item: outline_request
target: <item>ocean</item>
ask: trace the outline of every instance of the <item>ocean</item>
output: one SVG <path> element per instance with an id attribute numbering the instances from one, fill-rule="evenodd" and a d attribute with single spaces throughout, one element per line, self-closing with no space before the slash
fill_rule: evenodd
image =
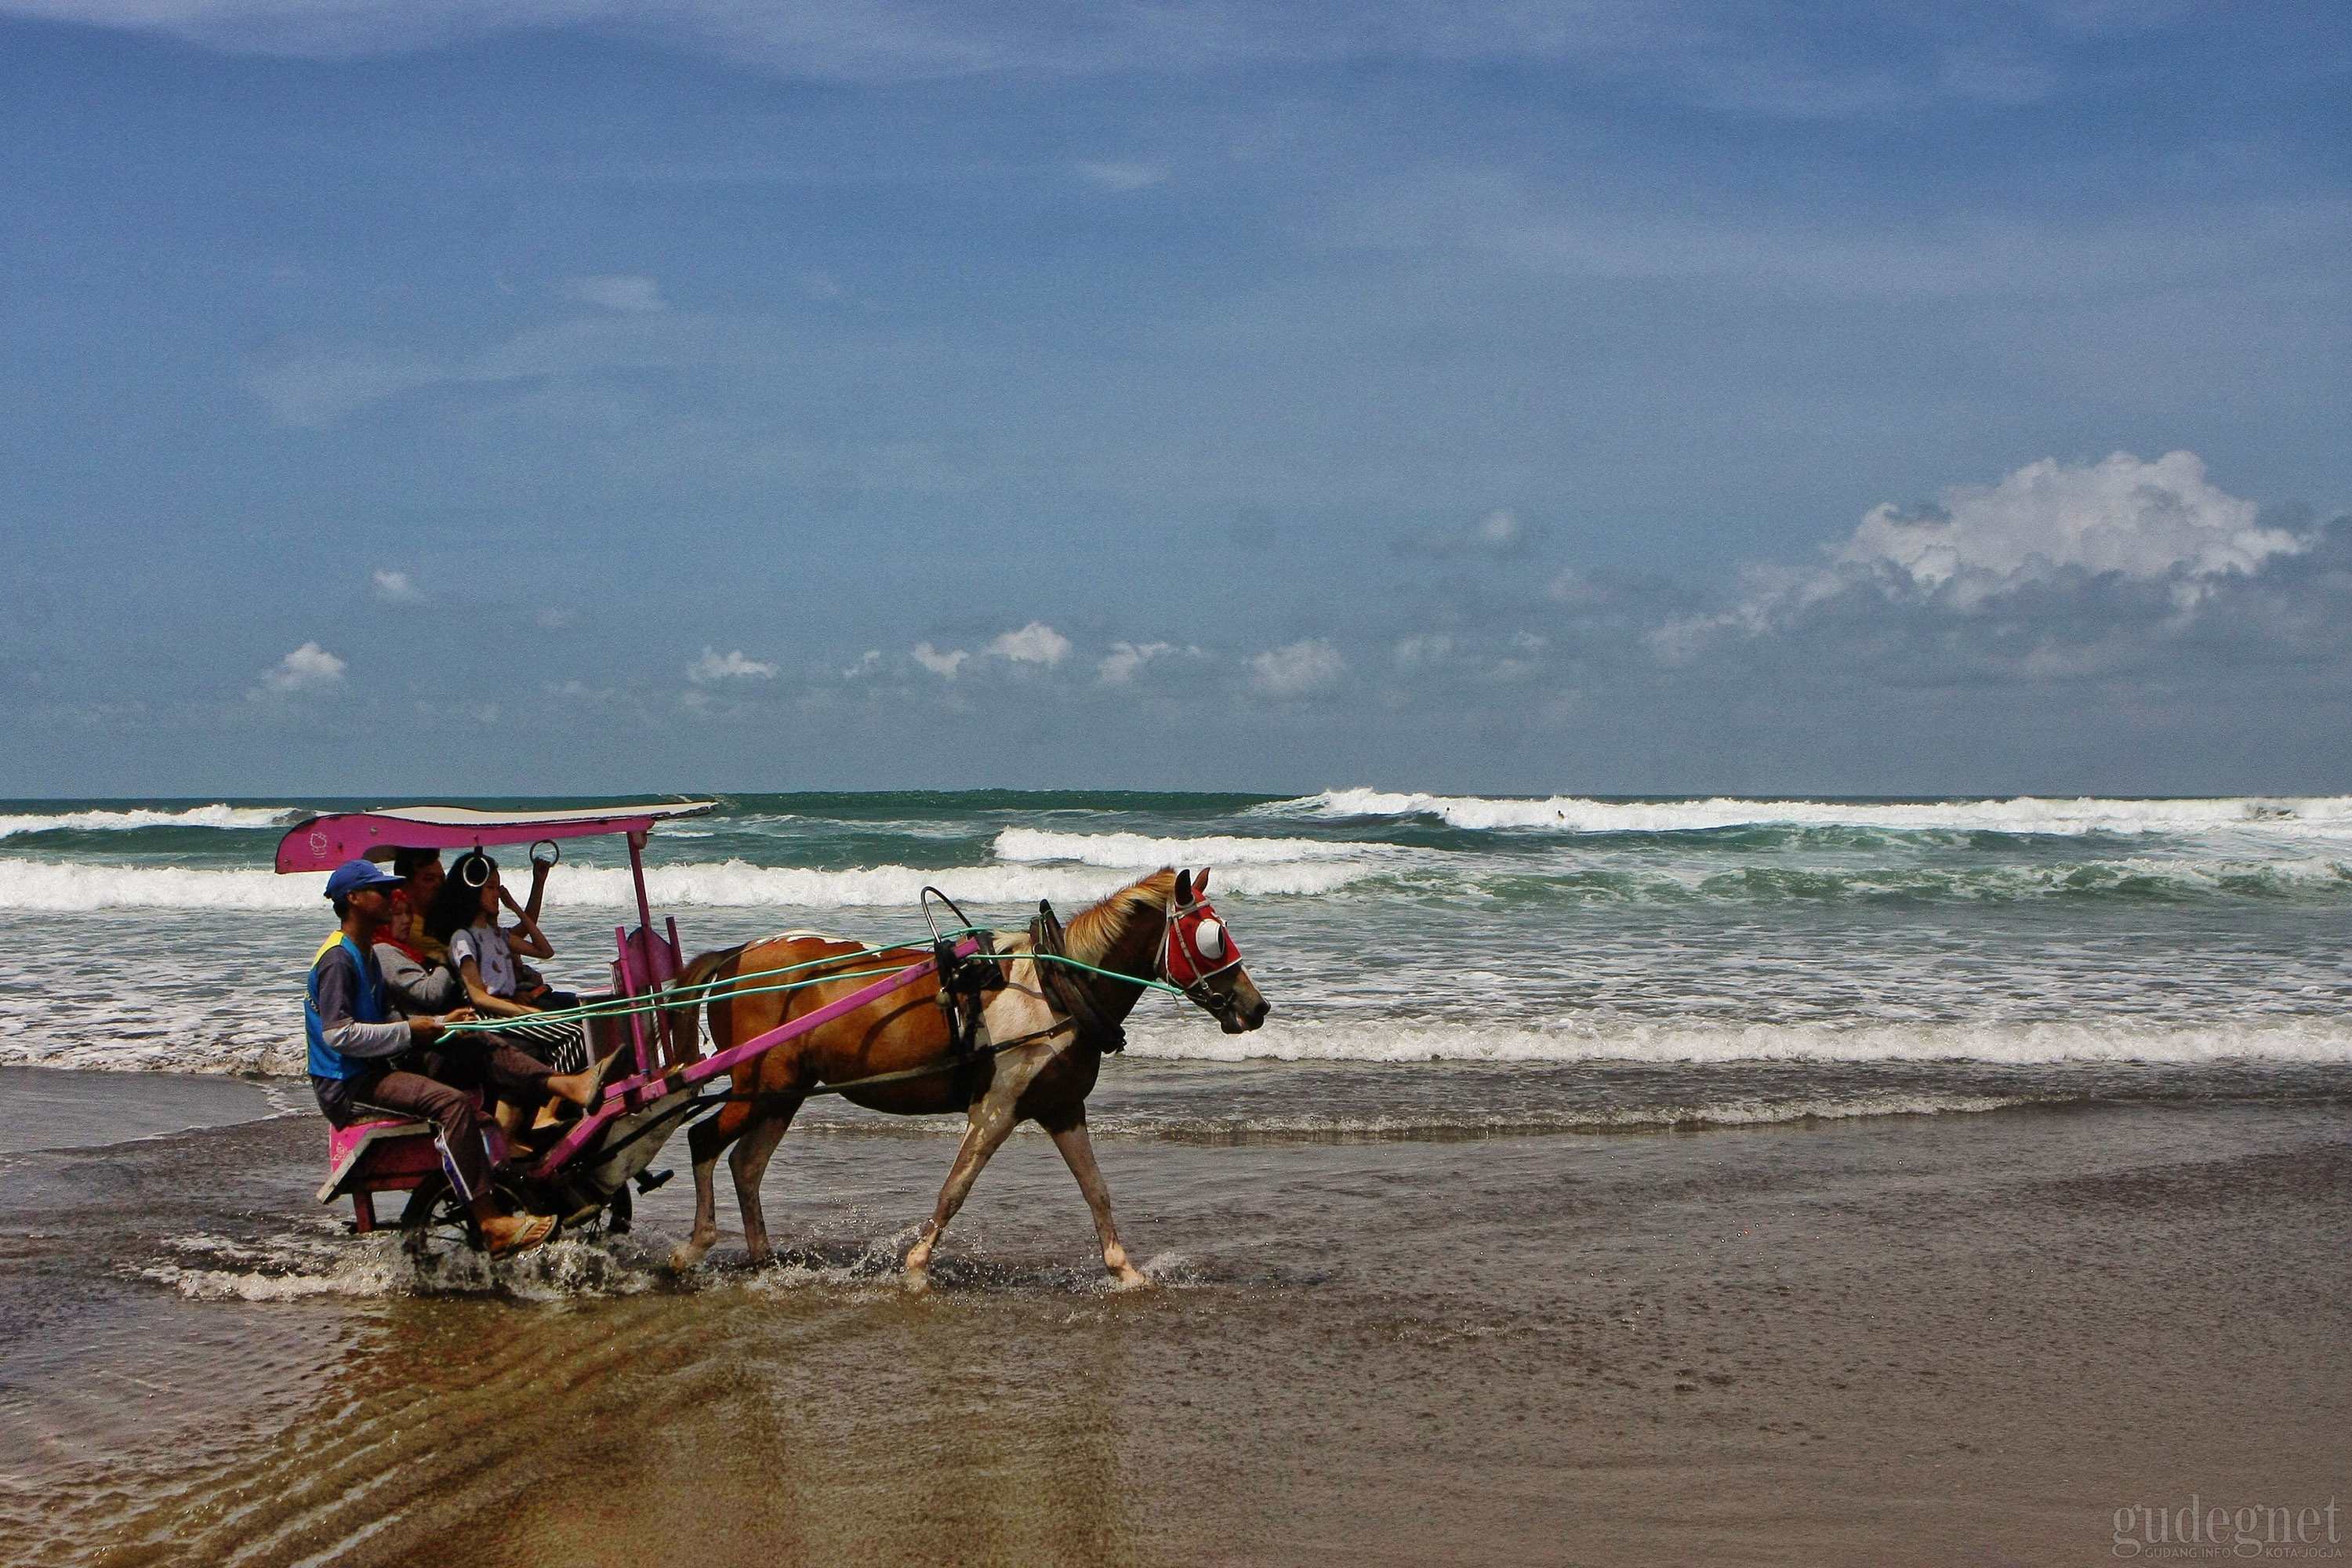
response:
<path id="1" fill-rule="evenodd" d="M 1232 1037 L 1164 997 L 1140 1007 L 1129 1058 L 1096 1098 L 1107 1129 L 1173 1136 L 1436 1136 L 1981 1110 L 2009 1104 L 2143 1097 L 2339 1094 L 2352 1068 L 2352 799 L 1768 801 L 1460 797 L 1348 788 L 1300 797 L 1105 793 L 743 795 L 655 835 L 646 858 L 656 909 L 677 914 L 689 952 L 802 925 L 882 942 L 919 936 L 918 889 L 936 883 L 982 919 L 1018 928 L 1042 896 L 1067 914 L 1160 864 L 1213 868 L 1211 887 L 1276 1014 L 1261 1032 Z M 316 878 L 274 875 L 273 845 L 303 815 L 378 803 L 309 800 L 0 804 L 0 1064 L 288 1077 L 300 1073 L 299 977 L 328 921 Z M 595 984 L 631 895 L 617 844 L 574 840 L 548 893 L 559 978 Z"/>

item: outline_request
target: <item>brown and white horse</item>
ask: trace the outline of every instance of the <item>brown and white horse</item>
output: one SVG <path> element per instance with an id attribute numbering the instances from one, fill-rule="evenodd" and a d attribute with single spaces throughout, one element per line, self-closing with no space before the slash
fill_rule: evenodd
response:
<path id="1" fill-rule="evenodd" d="M 1034 957 L 1015 956 L 1004 962 L 1005 987 L 989 995 L 982 1014 L 992 1041 L 1019 1043 L 971 1065 L 857 1089 L 856 1081 L 933 1067 L 950 1058 L 952 1042 L 930 978 L 783 1044 L 734 1070 L 735 1101 L 689 1131 L 698 1206 L 693 1234 L 672 1256 L 673 1268 L 691 1268 L 716 1241 L 715 1163 L 731 1144 L 730 1162 L 752 1263 L 772 1258 L 759 1191 L 770 1157 L 803 1102 L 819 1085 L 838 1085 L 852 1103 L 897 1115 L 966 1111 L 968 1127 L 934 1211 L 904 1262 L 906 1287 L 923 1290 L 935 1246 L 991 1156 L 1020 1122 L 1034 1120 L 1055 1142 L 1095 1216 L 1105 1266 L 1124 1288 L 1147 1283 L 1120 1244 L 1086 1124 L 1085 1100 L 1096 1082 L 1103 1051 L 1053 999 Z M 1089 1026 L 1123 1021 L 1152 978 L 1173 981 L 1233 1034 L 1258 1028 L 1269 1011 L 1205 896 L 1208 875 L 1160 868 L 1070 920 L 1064 940 L 1066 955 L 1107 975 L 1058 964 L 1057 985 L 1083 987 L 1076 1010 L 1098 1014 Z M 718 1049 L 753 1037 L 869 984 L 877 971 L 913 961 L 921 949 L 882 952 L 806 933 L 793 933 L 696 959 L 680 980 L 685 986 L 710 984 L 709 1031 Z M 761 976 L 790 969 L 789 980 L 821 983 L 757 994 L 729 994 L 761 984 Z M 1031 950 L 1025 935 L 1005 945 L 1023 955 Z M 692 1009 L 673 1014 L 690 1031 Z"/>

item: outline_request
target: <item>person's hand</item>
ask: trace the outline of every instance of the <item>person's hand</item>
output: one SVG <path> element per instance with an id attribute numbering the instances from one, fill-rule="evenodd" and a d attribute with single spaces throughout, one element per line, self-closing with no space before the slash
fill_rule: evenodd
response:
<path id="1" fill-rule="evenodd" d="M 500 900 L 507 909 L 519 916 L 522 914 L 522 909 L 509 890 L 501 885 L 499 891 Z"/>
<path id="2" fill-rule="evenodd" d="M 451 1025 L 473 1023 L 478 1016 L 472 1007 L 461 1007 L 443 1016 L 417 1017 L 409 1020 L 413 1040 L 419 1044 L 430 1043 L 438 1038 Z"/>

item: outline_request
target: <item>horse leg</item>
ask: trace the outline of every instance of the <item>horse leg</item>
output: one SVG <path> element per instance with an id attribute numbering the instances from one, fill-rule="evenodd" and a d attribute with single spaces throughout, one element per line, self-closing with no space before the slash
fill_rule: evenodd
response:
<path id="1" fill-rule="evenodd" d="M 779 1110 L 763 1108 L 729 1156 L 751 1263 L 756 1266 L 771 1262 L 773 1254 L 765 1228 L 760 1189 L 769 1161 L 802 1102 L 796 1100 L 784 1101 Z"/>
<path id="2" fill-rule="evenodd" d="M 670 1262 L 673 1269 L 681 1272 L 698 1263 L 717 1241 L 715 1187 L 715 1169 L 719 1154 L 741 1136 L 753 1113 L 750 1105 L 739 1103 L 726 1105 L 718 1115 L 694 1123 L 688 1131 L 697 1200 L 695 1225 L 689 1238 L 674 1250 Z"/>
<path id="3" fill-rule="evenodd" d="M 1125 1289 L 1149 1286 L 1150 1280 L 1132 1265 L 1116 1233 L 1109 1194 L 1096 1161 L 1081 1103 L 1071 1111 L 1041 1121 L 1076 1178 L 1096 1222 L 1104 1265 L 1116 1278 L 1118 1288 Z"/>
<path id="4" fill-rule="evenodd" d="M 908 1291 L 919 1293 L 928 1289 L 928 1271 L 932 1253 L 947 1225 L 962 1205 L 982 1169 L 1016 1124 L 1013 1112 L 1015 1095 L 1001 1097 L 992 1090 L 971 1109 L 958 1155 L 940 1194 L 931 1219 L 926 1223 L 905 1261 L 903 1280 Z"/>

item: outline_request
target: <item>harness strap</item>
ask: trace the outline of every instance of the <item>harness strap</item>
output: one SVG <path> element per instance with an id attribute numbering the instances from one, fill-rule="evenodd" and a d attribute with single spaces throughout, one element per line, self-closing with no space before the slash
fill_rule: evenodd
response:
<path id="1" fill-rule="evenodd" d="M 1078 1041 L 1108 1054 L 1122 1051 L 1127 1042 L 1123 1024 L 1107 1016 L 1085 980 L 1068 973 L 1059 964 L 1046 963 L 1034 965 L 1047 1000 L 1078 1026 Z M 1038 915 L 1030 922 L 1032 949 L 1051 957 L 1066 957 L 1063 929 L 1048 900 L 1040 900 Z"/>
<path id="2" fill-rule="evenodd" d="M 941 938 L 933 947 L 939 979 L 937 1000 L 949 1033 L 951 1058 L 967 1062 L 984 1050 L 988 1043 L 984 1016 L 986 995 L 1002 990 L 1007 983 L 995 932 L 978 933 L 986 942 L 982 951 L 961 959 L 955 957 L 955 938 Z"/>

